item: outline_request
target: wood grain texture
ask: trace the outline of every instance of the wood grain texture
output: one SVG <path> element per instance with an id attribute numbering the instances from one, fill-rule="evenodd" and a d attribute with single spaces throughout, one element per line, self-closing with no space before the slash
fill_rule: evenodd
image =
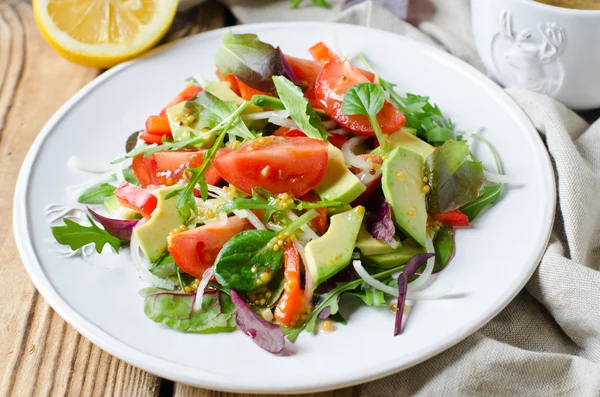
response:
<path id="1" fill-rule="evenodd" d="M 31 8 L 26 2 L 0 3 L 0 179 L 7 188 L 0 189 L 0 210 L 3 220 L 0 224 L 0 355 L 0 396 L 158 396 L 159 379 L 124 363 L 102 351 L 83 338 L 53 311 L 34 288 L 23 267 L 15 246 L 12 230 L 12 196 L 20 166 L 33 140 L 49 118 L 68 98 L 97 75 L 100 71 L 74 65 L 57 56 L 43 40 L 38 32 L 33 19 Z"/>

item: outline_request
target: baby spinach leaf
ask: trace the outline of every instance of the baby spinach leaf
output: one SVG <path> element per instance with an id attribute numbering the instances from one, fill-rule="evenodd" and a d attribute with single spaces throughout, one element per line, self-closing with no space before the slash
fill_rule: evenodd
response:
<path id="1" fill-rule="evenodd" d="M 345 93 L 342 104 L 342 113 L 349 115 L 363 115 L 367 116 L 375 132 L 377 138 L 381 147 L 385 149 L 387 142 L 384 136 L 379 123 L 377 119 L 377 115 L 384 105 L 385 101 L 384 89 L 379 85 L 371 83 L 361 83 L 353 87 Z"/>
<path id="2" fill-rule="evenodd" d="M 174 261 L 173 257 L 169 254 L 161 258 L 154 264 L 150 270 L 152 273 L 158 277 L 163 278 L 177 275 L 177 266 Z"/>
<path id="3" fill-rule="evenodd" d="M 253 34 L 235 34 L 228 32 L 223 35 L 221 46 L 215 55 L 215 63 L 217 68 L 224 75 L 233 74 L 249 86 L 258 90 L 266 92 L 271 92 L 275 89 L 271 77 L 283 75 L 284 71 L 279 52 L 272 46 L 259 40 L 257 35 Z"/>
<path id="4" fill-rule="evenodd" d="M 433 243 L 435 254 L 435 263 L 433 271 L 435 273 L 441 271 L 448 265 L 454 254 L 455 245 L 454 238 L 454 231 L 452 227 L 445 225 L 436 233 Z"/>
<path id="5" fill-rule="evenodd" d="M 196 293 L 182 294 L 151 288 L 146 288 L 139 292 L 144 298 L 144 312 L 148 318 L 158 323 L 163 323 L 169 327 L 183 332 L 208 333 L 230 332 L 236 330 L 235 315 L 236 308 L 228 295 L 219 291 L 206 291 L 203 296 L 201 310 L 193 310 Z"/>
<path id="6" fill-rule="evenodd" d="M 89 215 L 88 218 L 91 226 L 84 226 L 64 217 L 63 219 L 65 226 L 56 226 L 52 227 L 52 233 L 58 243 L 65 245 L 69 245 L 72 250 L 78 249 L 86 245 L 93 243 L 97 252 L 101 253 L 105 244 L 109 244 L 118 252 L 121 245 L 121 241 L 111 235 L 105 230 L 99 228 Z"/>
<path id="7" fill-rule="evenodd" d="M 428 157 L 426 163 L 426 171 L 431 187 L 431 191 L 428 197 L 428 211 L 434 213 L 452 211 L 474 200 L 479 196 L 481 188 L 485 180 L 481 162 L 471 160 L 469 149 L 465 141 L 448 140 Z"/>
<path id="8" fill-rule="evenodd" d="M 475 219 L 484 208 L 497 202 L 501 196 L 502 190 L 502 184 L 495 184 L 493 185 L 484 186 L 483 190 L 484 190 L 483 194 L 473 201 L 466 204 L 460 208 L 461 212 L 468 216 L 470 223 Z"/>
<path id="9" fill-rule="evenodd" d="M 102 204 L 106 198 L 112 196 L 116 188 L 115 186 L 105 183 L 104 183 L 99 186 L 93 187 L 89 189 L 79 196 L 78 202 L 82 204 Z"/>
<path id="10" fill-rule="evenodd" d="M 275 243 L 279 240 L 286 240 L 285 232 L 293 232 L 318 215 L 315 210 L 310 210 L 279 232 L 264 230 L 247 230 L 236 235 L 226 242 L 215 261 L 215 277 L 222 286 L 242 292 L 252 292 L 266 285 L 275 276 L 281 265 L 283 255 L 282 248 Z"/>
<path id="11" fill-rule="evenodd" d="M 274 76 L 273 79 L 278 95 L 285 107 L 290 113 L 291 118 L 295 121 L 303 132 L 309 137 L 316 139 L 326 139 L 328 135 L 327 129 L 308 101 L 305 97 L 301 89 L 284 76 Z"/>

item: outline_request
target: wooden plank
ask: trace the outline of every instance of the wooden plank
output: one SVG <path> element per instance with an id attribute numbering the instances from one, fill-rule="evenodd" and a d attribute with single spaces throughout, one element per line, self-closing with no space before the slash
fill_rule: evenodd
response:
<path id="1" fill-rule="evenodd" d="M 182 384 L 176 384 L 175 388 L 174 397 L 252 397 L 256 395 L 244 394 L 236 394 L 220 392 L 197 388 Z M 361 385 L 353 387 L 315 394 L 305 394 L 301 396 L 309 397 L 359 397 L 361 393 Z M 268 378 L 265 378 L 265 382 L 268 382 Z"/>
<path id="2" fill-rule="evenodd" d="M 12 231 L 12 201 L 13 189 L 0 189 L 0 213 L 4 216 L 0 226 L 0 333 L 0 372 L 0 396 L 31 396 L 97 396 L 104 395 L 127 396 L 157 396 L 160 379 L 134 368 L 103 352 L 83 338 L 53 311 L 34 288 L 23 267 L 17 252 Z M 74 93 L 97 75 L 100 71 L 74 65 L 57 56 L 43 40 L 36 27 L 30 6 L 25 3 L 14 2 L 0 4 L 0 178 L 5 186 L 14 186 L 22 162 L 33 140 L 50 116 Z"/>

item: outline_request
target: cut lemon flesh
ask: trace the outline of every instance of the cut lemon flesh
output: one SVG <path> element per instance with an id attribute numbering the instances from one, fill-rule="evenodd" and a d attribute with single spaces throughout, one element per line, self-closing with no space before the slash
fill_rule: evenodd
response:
<path id="1" fill-rule="evenodd" d="M 156 44 L 163 36 L 171 25 L 177 6 L 177 0 L 34 0 L 33 5 L 36 21 L 44 37 L 57 52 L 71 61 L 88 66 L 101 67 L 110 67 L 118 63 L 132 58 Z"/>

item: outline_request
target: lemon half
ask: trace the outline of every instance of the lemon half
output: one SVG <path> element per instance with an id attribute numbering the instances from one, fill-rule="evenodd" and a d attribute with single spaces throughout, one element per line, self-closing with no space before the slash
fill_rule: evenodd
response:
<path id="1" fill-rule="evenodd" d="M 58 53 L 72 62 L 93 67 L 107 68 L 134 57 L 150 48 L 160 40 L 170 27 L 177 8 L 177 0 L 33 0 L 33 6 L 36 22 L 43 36 Z"/>

